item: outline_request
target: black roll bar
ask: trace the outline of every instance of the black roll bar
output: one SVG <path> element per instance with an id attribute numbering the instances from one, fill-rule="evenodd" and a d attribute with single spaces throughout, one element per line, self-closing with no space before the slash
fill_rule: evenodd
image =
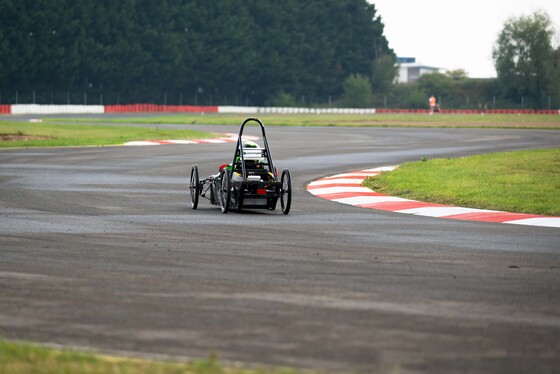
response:
<path id="1" fill-rule="evenodd" d="M 244 159 L 243 144 L 242 137 L 244 129 L 246 124 L 252 121 L 256 122 L 260 125 L 268 163 L 269 167 L 269 171 L 274 174 L 274 168 L 267 140 L 264 126 L 262 122 L 257 118 L 247 118 L 242 122 L 239 133 L 237 142 L 236 151 L 233 158 L 232 163 L 232 169 L 234 169 L 237 157 L 240 157 L 241 161 L 242 170 L 243 178 L 247 178 L 247 174 Z"/>

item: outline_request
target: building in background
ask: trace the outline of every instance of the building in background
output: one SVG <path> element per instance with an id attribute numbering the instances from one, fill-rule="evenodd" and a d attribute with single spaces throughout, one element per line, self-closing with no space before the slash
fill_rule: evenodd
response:
<path id="1" fill-rule="evenodd" d="M 419 79 L 422 75 L 426 74 L 437 73 L 445 73 L 446 69 L 424 65 L 416 62 L 416 58 L 412 57 L 397 57 L 398 71 L 398 75 L 395 80 L 396 83 L 404 83 L 413 82 Z"/>

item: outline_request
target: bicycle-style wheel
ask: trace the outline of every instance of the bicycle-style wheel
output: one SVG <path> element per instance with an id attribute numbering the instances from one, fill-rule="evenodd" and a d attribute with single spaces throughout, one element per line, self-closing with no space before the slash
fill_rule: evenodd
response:
<path id="1" fill-rule="evenodd" d="M 219 176 L 221 176 L 219 194 L 220 208 L 223 213 L 227 213 L 229 210 L 231 199 L 231 187 L 230 174 L 228 170 L 224 169 Z"/>
<path id="2" fill-rule="evenodd" d="M 197 166 L 196 165 L 191 168 L 190 187 L 189 185 L 191 200 L 191 205 L 192 209 L 197 209 L 201 189 L 200 187 L 199 178 L 199 174 Z"/>
<path id="3" fill-rule="evenodd" d="M 291 177 L 290 173 L 288 169 L 284 169 L 282 173 L 281 180 L 281 187 L 280 194 L 281 206 L 283 214 L 287 215 L 289 213 L 291 206 Z"/>

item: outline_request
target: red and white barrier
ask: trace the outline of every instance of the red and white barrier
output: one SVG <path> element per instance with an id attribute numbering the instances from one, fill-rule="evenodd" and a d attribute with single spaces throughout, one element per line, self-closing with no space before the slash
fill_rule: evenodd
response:
<path id="1" fill-rule="evenodd" d="M 147 104 L 129 104 L 125 105 L 106 105 L 104 109 L 105 113 L 126 113 L 145 112 L 152 113 L 156 112 L 169 113 L 214 113 L 218 112 L 218 106 L 203 106 L 181 105 L 169 105 Z"/>
<path id="2" fill-rule="evenodd" d="M 365 108 L 316 108 L 294 107 L 265 107 L 243 106 L 213 106 L 179 105 L 137 104 L 115 105 L 54 105 L 32 104 L 15 104 L 13 105 L 0 105 L 0 114 L 12 114 L 16 115 L 39 114 L 92 114 L 115 113 L 217 113 L 244 114 L 363 114 L 363 115 L 396 113 L 428 113 L 428 109 L 387 109 Z M 536 114 L 560 115 L 560 110 L 539 110 L 493 109 L 484 111 L 476 110 L 445 110 L 444 113 L 451 114 Z"/>
<path id="3" fill-rule="evenodd" d="M 446 109 L 441 111 L 441 113 L 450 114 L 535 114 L 558 115 L 560 114 L 560 110 L 542 110 L 520 109 L 489 109 L 485 110 L 467 109 L 454 109 L 446 110 Z M 377 109 L 377 113 L 382 114 L 400 114 L 419 113 L 423 113 L 427 114 L 430 112 L 429 109 L 386 109 Z"/>

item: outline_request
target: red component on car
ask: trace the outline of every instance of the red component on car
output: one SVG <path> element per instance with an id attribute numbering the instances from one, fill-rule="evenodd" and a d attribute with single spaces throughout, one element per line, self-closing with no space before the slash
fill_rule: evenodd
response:
<path id="1" fill-rule="evenodd" d="M 257 189 L 257 194 L 260 195 L 266 195 L 267 192 L 266 189 L 262 188 L 264 189 Z"/>

